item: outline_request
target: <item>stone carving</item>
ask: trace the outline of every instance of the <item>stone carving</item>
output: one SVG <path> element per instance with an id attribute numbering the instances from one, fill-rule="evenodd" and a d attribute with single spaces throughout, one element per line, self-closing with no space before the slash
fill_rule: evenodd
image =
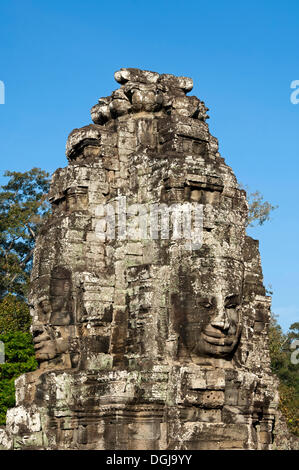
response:
<path id="1" fill-rule="evenodd" d="M 6 430 L 2 430 L 2 445 L 7 448 L 60 449 L 271 449 L 277 402 L 277 384 L 270 371 L 268 333 L 270 298 L 265 295 L 258 243 L 246 235 L 247 202 L 245 192 L 240 190 L 235 176 L 219 153 L 217 139 L 208 132 L 206 106 L 197 97 L 185 95 L 192 90 L 192 79 L 134 69 L 122 69 L 114 74 L 121 87 L 109 97 L 101 98 L 90 112 L 94 123 L 72 132 L 65 147 L 69 165 L 54 172 L 49 197 L 54 212 L 41 231 L 36 245 L 31 283 L 32 329 L 39 369 L 16 380 L 17 406 L 8 411 Z M 175 208 L 184 206 L 190 209 L 203 208 L 200 245 L 192 237 L 177 236 L 174 220 Z M 158 226 L 150 226 L 152 207 L 159 207 Z M 162 236 L 162 211 L 168 218 L 168 236 Z"/>
<path id="2" fill-rule="evenodd" d="M 242 326 L 242 310 L 244 267 L 240 262 L 220 258 L 217 262 L 219 266 L 213 266 L 205 272 L 200 271 L 190 274 L 189 270 L 179 269 L 178 278 L 183 290 L 172 295 L 172 302 L 174 313 L 174 325 L 179 336 L 191 355 L 194 362 L 198 362 L 195 356 L 222 357 L 229 357 L 233 355 L 238 344 Z M 201 288 L 196 292 L 192 287 L 195 282 L 200 282 Z"/>
<path id="3" fill-rule="evenodd" d="M 71 292 L 71 272 L 67 269 L 61 266 L 57 266 L 51 270 L 49 296 L 41 299 L 37 306 L 37 318 L 32 328 L 33 338 L 36 354 L 36 359 L 40 362 L 48 361 L 62 355 L 68 350 L 69 338 L 71 333 L 69 325 L 74 323 L 73 318 Z"/>

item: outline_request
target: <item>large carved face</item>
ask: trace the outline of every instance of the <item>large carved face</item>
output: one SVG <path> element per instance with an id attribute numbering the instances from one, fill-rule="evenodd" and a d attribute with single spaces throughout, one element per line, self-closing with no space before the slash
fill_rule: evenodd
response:
<path id="1" fill-rule="evenodd" d="M 69 271 L 62 267 L 57 267 L 52 270 L 50 282 L 50 293 L 49 298 L 41 299 L 38 308 L 38 321 L 35 322 L 32 329 L 33 333 L 33 338 L 37 361 L 41 362 L 52 359 L 63 353 L 68 349 L 69 341 L 68 334 L 69 336 L 68 326 L 72 322 L 71 289 L 71 276 Z"/>
<path id="2" fill-rule="evenodd" d="M 201 268 L 188 272 L 185 267 L 180 267 L 179 280 L 179 294 L 172 294 L 175 328 L 190 355 L 202 357 L 210 356 L 219 358 L 231 356 L 235 350 L 239 340 L 242 321 L 241 311 L 243 276 L 243 268 L 242 264 L 232 259 L 223 259 L 216 262 L 212 259 L 209 268 Z"/>

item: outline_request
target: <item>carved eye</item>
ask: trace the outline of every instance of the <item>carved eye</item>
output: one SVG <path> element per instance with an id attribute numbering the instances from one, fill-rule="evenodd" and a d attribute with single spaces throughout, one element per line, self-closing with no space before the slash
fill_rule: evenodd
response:
<path id="1" fill-rule="evenodd" d="M 207 301 L 202 301 L 200 305 L 205 308 L 211 308 L 212 306 L 211 302 Z"/>
<path id="2" fill-rule="evenodd" d="M 235 303 L 229 303 L 231 304 L 227 304 L 226 307 L 228 309 L 235 309 L 238 305 Z"/>
<path id="3" fill-rule="evenodd" d="M 225 303 L 225 308 L 230 309 L 234 309 L 238 307 L 239 303 L 239 296 L 237 295 L 230 295 L 232 296 L 228 296 Z"/>

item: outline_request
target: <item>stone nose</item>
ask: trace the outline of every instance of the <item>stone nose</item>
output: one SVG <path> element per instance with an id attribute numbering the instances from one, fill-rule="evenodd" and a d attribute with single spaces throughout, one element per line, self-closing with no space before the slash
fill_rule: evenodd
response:
<path id="1" fill-rule="evenodd" d="M 229 329 L 230 323 L 226 313 L 225 310 L 222 310 L 217 313 L 217 315 L 212 319 L 211 324 L 212 326 L 219 329 L 223 331 L 227 331 Z"/>

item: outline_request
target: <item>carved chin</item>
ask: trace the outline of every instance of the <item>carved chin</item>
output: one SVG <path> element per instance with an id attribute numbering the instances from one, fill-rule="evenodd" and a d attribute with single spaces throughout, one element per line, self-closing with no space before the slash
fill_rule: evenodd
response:
<path id="1" fill-rule="evenodd" d="M 35 352 L 35 354 L 37 361 L 41 363 L 41 362 L 48 361 L 56 357 L 57 354 L 53 352 L 44 352 L 43 350 L 39 350 Z"/>
<path id="2" fill-rule="evenodd" d="M 68 341 L 61 338 L 55 341 L 55 342 L 51 340 L 46 341 L 36 342 L 34 346 L 35 350 L 36 359 L 40 362 L 46 361 L 54 358 L 65 352 L 68 348 Z"/>
<path id="3" fill-rule="evenodd" d="M 36 359 L 40 362 L 46 361 L 52 359 L 57 356 L 57 352 L 55 346 L 52 341 L 41 341 L 43 342 L 36 343 L 34 346 L 35 351 Z"/>

